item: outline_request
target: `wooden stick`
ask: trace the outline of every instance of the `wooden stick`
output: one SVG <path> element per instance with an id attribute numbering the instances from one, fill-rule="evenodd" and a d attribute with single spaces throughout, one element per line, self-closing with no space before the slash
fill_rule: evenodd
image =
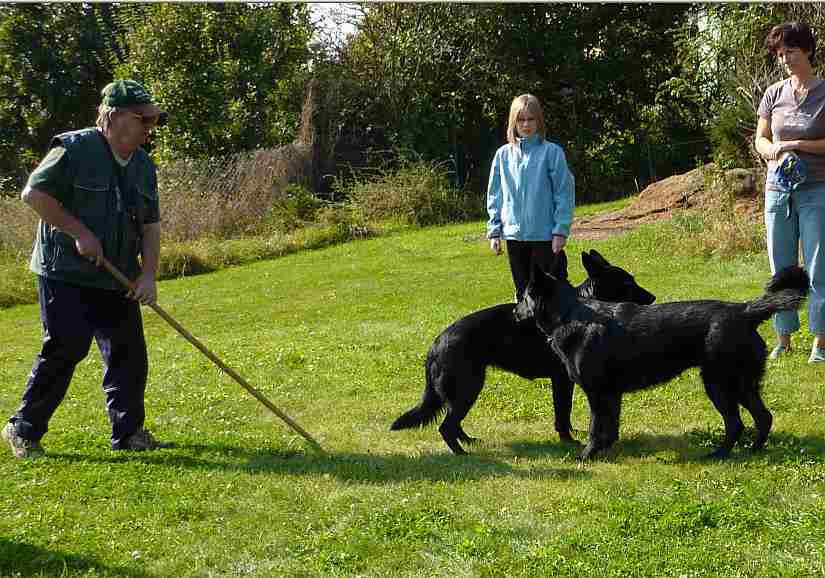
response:
<path id="1" fill-rule="evenodd" d="M 262 393 L 252 386 L 240 375 L 228 366 L 182 326 L 156 303 L 148 305 L 181 335 L 199 350 L 217 366 L 231 377 L 261 403 L 309 442 L 315 448 L 323 453 L 323 449 L 317 441 L 297 423 L 268 400 Z M 135 291 L 135 285 L 107 260 L 103 258 L 102 262 L 105 269 L 119 282 L 131 291 Z"/>

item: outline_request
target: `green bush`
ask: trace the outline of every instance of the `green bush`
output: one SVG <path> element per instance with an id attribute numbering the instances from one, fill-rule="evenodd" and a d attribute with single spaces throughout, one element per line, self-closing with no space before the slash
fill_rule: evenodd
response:
<path id="1" fill-rule="evenodd" d="M 402 160 L 396 170 L 380 170 L 376 173 L 361 172 L 350 182 L 335 181 L 333 188 L 347 199 L 358 221 L 368 222 L 398 220 L 406 224 L 423 226 L 463 221 L 481 217 L 483 213 L 483 202 L 480 198 L 453 186 L 444 166 L 434 162 Z"/>
<path id="2" fill-rule="evenodd" d="M 323 201 L 315 196 L 303 186 L 298 184 L 290 184 L 284 188 L 282 197 L 274 201 L 265 218 L 266 223 L 275 231 L 286 232 L 292 231 L 302 227 L 316 220 L 316 214 L 324 205 Z"/>
<path id="3" fill-rule="evenodd" d="M 753 123 L 752 113 L 739 104 L 727 108 L 723 108 L 709 130 L 709 135 L 713 148 L 714 162 L 723 169 L 752 166 L 753 162 L 749 149 L 749 142 L 752 136 L 753 132 L 749 125 Z"/>

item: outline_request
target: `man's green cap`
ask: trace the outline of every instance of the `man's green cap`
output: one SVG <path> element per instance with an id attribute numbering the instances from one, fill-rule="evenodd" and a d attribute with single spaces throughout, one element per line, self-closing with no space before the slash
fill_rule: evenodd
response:
<path id="1" fill-rule="evenodd" d="M 103 98 L 102 103 L 107 106 L 118 108 L 129 108 L 144 116 L 159 116 L 164 120 L 167 115 L 153 100 L 150 94 L 141 84 L 134 80 L 128 79 L 121 79 L 110 83 L 104 87 L 101 93 Z"/>

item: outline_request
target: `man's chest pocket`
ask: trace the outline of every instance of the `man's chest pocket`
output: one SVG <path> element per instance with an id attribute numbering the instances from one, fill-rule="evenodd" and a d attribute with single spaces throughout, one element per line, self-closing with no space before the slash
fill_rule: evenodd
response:
<path id="1" fill-rule="evenodd" d="M 101 219 L 107 216 L 110 193 L 108 181 L 97 179 L 84 179 L 82 180 L 77 180 L 73 183 L 72 210 L 81 220 L 88 219 Z"/>

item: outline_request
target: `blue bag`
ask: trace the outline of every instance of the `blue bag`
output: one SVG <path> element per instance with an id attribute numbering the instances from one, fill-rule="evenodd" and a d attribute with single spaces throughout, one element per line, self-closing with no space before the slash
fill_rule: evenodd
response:
<path id="1" fill-rule="evenodd" d="M 807 177 L 807 166 L 804 160 L 796 154 L 792 152 L 785 155 L 782 161 L 775 170 L 776 180 L 778 184 L 788 191 L 795 191 L 800 185 L 804 183 Z"/>

